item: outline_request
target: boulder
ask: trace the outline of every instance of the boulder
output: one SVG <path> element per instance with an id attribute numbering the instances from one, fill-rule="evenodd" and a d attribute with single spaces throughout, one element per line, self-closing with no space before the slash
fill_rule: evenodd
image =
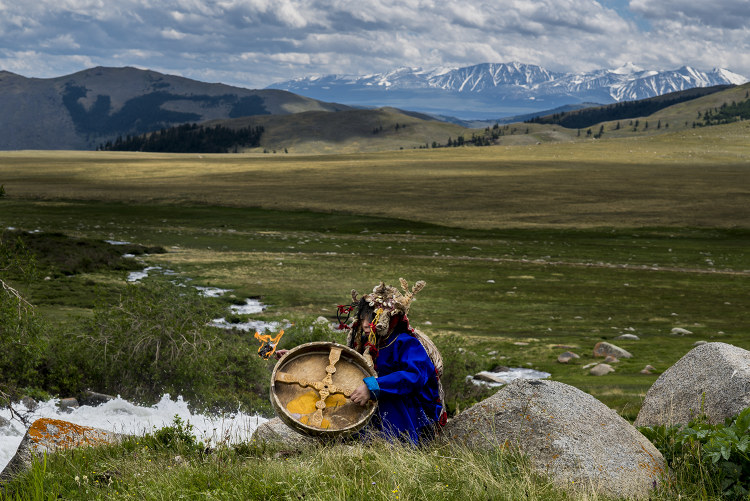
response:
<path id="1" fill-rule="evenodd" d="M 446 425 L 444 434 L 447 440 L 476 449 L 491 450 L 497 447 L 516 447 L 529 458 L 532 469 L 543 475 L 548 475 L 555 484 L 619 498 L 646 498 L 665 473 L 665 463 L 659 451 L 629 423 L 612 410 L 592 396 L 574 387 L 556 381 L 526 380 L 519 379 L 509 384 L 492 396 L 466 410 Z"/>
<path id="2" fill-rule="evenodd" d="M 615 372 L 615 369 L 609 365 L 605 363 L 600 363 L 591 368 L 589 372 L 591 375 L 598 376 L 603 376 L 611 372 Z"/>
<path id="3" fill-rule="evenodd" d="M 625 350 L 615 345 L 605 342 L 600 342 L 595 345 L 593 352 L 593 357 L 605 357 L 609 355 L 612 355 L 618 358 L 632 358 L 632 354 Z"/>
<path id="4" fill-rule="evenodd" d="M 750 405 L 750 351 L 724 343 L 712 342 L 694 348 L 663 373 L 654 383 L 647 393 L 635 423 L 638 426 L 647 426 L 685 424 L 699 415 L 704 413 L 710 423 L 723 423 L 726 418 L 734 416 Z"/>
<path id="5" fill-rule="evenodd" d="M 640 372 L 641 374 L 645 374 L 648 375 L 652 374 L 655 369 L 654 367 L 650 365 L 646 365 Z"/>
<path id="6" fill-rule="evenodd" d="M 70 413 L 75 409 L 79 408 L 79 404 L 77 398 L 64 398 L 59 401 L 58 405 L 61 411 Z"/>
<path id="7" fill-rule="evenodd" d="M 8 480 L 31 465 L 33 458 L 47 452 L 52 452 L 62 449 L 68 449 L 76 447 L 87 447 L 107 444 L 120 441 L 123 435 L 95 428 L 78 425 L 65 421 L 47 418 L 35 420 L 27 431 L 19 446 L 15 455 L 0 474 L 0 483 Z"/>
<path id="8" fill-rule="evenodd" d="M 115 397 L 108 395 L 87 390 L 80 394 L 77 400 L 80 405 L 85 405 L 95 407 L 103 404 L 111 400 L 115 400 Z"/>
<path id="9" fill-rule="evenodd" d="M 492 383 L 506 384 L 507 380 L 503 378 L 498 376 L 492 372 L 486 371 L 482 371 L 474 375 L 474 379 L 481 381 Z"/>
<path id="10" fill-rule="evenodd" d="M 580 356 L 575 353 L 570 351 L 566 351 L 557 357 L 557 361 L 560 363 L 568 363 L 570 360 L 580 358 Z"/>
<path id="11" fill-rule="evenodd" d="M 671 329 L 670 333 L 671 335 L 680 336 L 693 334 L 692 332 L 688 330 L 683 328 L 675 327 L 675 328 Z"/>
<path id="12" fill-rule="evenodd" d="M 693 346 L 698 346 L 702 345 L 707 344 L 707 341 L 701 340 L 694 342 Z"/>
<path id="13" fill-rule="evenodd" d="M 612 355 L 609 355 L 605 358 L 604 363 L 609 364 L 614 363 L 618 363 L 619 361 L 620 360 L 616 357 Z"/>
<path id="14" fill-rule="evenodd" d="M 25 406 L 28 411 L 33 412 L 38 406 L 38 404 L 36 400 L 29 396 L 24 396 L 21 400 L 22 404 Z"/>
<path id="15" fill-rule="evenodd" d="M 613 338 L 616 340 L 638 340 L 640 339 L 637 335 L 633 334 L 623 334 Z"/>
<path id="16" fill-rule="evenodd" d="M 288 448 L 294 449 L 317 442 L 314 438 L 303 435 L 294 430 L 288 426 L 278 417 L 274 417 L 257 427 L 252 436 L 252 441 L 275 443 L 280 444 Z"/>

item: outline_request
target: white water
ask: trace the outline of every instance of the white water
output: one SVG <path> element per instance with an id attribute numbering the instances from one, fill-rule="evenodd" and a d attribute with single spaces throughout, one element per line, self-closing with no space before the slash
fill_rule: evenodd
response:
<path id="1" fill-rule="evenodd" d="M 217 416 L 191 413 L 186 402 L 180 397 L 173 401 L 169 395 L 164 395 L 159 403 L 151 407 L 137 406 L 119 397 L 97 407 L 81 406 L 70 413 L 62 412 L 56 407 L 60 399 L 54 399 L 40 403 L 35 412 L 28 412 L 22 403 L 14 404 L 13 408 L 19 413 L 26 416 L 30 423 L 39 418 L 49 418 L 65 420 L 76 424 L 98 428 L 119 433 L 141 435 L 172 424 L 175 415 L 192 425 L 195 436 L 206 444 L 215 444 L 223 442 L 236 443 L 249 440 L 254 430 L 268 419 L 258 416 L 245 414 L 240 412 Z M 26 431 L 25 426 L 16 419 L 11 419 L 10 409 L 0 409 L 0 416 L 11 421 L 9 426 L 0 426 L 0 472 L 14 455 Z"/>
<path id="2" fill-rule="evenodd" d="M 498 387 L 517 379 L 545 379 L 551 376 L 551 374 L 546 372 L 525 368 L 510 368 L 506 371 L 490 372 L 487 373 L 497 378 L 504 380 L 506 382 L 504 383 L 484 381 L 468 375 L 466 378 L 476 385 L 481 386 Z"/>

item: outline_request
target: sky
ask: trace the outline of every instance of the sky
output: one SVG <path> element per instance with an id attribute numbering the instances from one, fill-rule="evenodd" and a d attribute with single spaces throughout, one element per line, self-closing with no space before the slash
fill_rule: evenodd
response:
<path id="1" fill-rule="evenodd" d="M 263 88 L 275 82 L 316 74 L 366 75 L 404 67 L 459 67 L 488 62 L 517 62 L 540 65 L 552 71 L 576 72 L 619 67 L 629 61 L 645 69 L 666 70 L 688 65 L 705 71 L 720 66 L 750 78 L 750 0 L 235 0 L 0 0 L 0 69 L 30 77 L 48 78 L 65 75 L 96 66 L 133 66 L 210 82 L 220 82 L 248 88 Z"/>

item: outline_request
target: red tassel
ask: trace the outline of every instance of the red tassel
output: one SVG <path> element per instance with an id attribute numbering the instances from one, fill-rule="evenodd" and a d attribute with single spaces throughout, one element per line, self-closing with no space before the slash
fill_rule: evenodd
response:
<path id="1" fill-rule="evenodd" d="M 446 425 L 447 421 L 447 413 L 444 411 L 442 411 L 440 416 L 439 417 L 438 424 L 442 427 Z"/>

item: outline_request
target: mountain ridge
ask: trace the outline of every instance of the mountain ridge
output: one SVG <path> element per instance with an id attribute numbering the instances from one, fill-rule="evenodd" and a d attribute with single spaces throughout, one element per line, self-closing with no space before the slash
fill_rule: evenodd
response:
<path id="1" fill-rule="evenodd" d="M 450 102 L 448 109 L 439 100 L 465 101 L 468 105 L 463 110 L 481 112 L 481 117 L 488 118 L 489 114 L 501 116 L 498 112 L 510 115 L 527 113 L 582 102 L 595 102 L 607 104 L 628 100 L 638 100 L 696 87 L 746 83 L 748 78 L 722 68 L 703 71 L 687 66 L 672 70 L 646 70 L 629 63 L 614 69 L 602 69 L 581 73 L 552 72 L 540 66 L 516 62 L 506 63 L 486 63 L 451 69 L 398 68 L 387 72 L 362 76 L 350 75 L 318 75 L 279 82 L 266 87 L 286 90 L 319 99 L 338 97 L 338 101 L 365 105 L 406 107 L 403 102 L 414 102 L 410 109 L 434 114 L 460 116 L 462 110 Z"/>
<path id="2" fill-rule="evenodd" d="M 103 67 L 99 66 L 63 76 L 51 78 L 29 78 L 6 71 L 0 72 L 0 109 L 3 119 L 0 123 L 0 150 L 21 149 L 94 149 L 100 144 L 120 136 L 140 134 L 185 123 L 260 114 L 288 114 L 306 111 L 337 111 L 349 109 L 349 106 L 328 103 L 276 89 L 247 89 L 219 83 L 207 83 L 183 77 L 130 67 Z"/>

